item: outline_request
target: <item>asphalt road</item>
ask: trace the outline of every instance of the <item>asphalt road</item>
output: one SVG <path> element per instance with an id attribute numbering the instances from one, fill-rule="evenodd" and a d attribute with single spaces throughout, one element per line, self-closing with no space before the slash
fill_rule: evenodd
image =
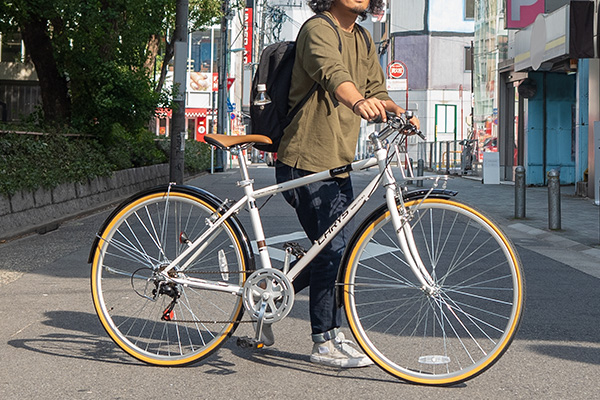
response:
<path id="1" fill-rule="evenodd" d="M 434 388 L 409 385 L 397 380 L 375 367 L 356 370 L 341 370 L 318 367 L 309 362 L 311 345 L 306 294 L 300 293 L 289 317 L 274 326 L 276 345 L 261 352 L 238 348 L 233 340 L 204 362 L 183 368 L 163 368 L 147 366 L 128 356 L 112 343 L 97 320 L 90 296 L 88 253 L 95 233 L 109 210 L 63 224 L 58 230 L 42 235 L 35 235 L 0 244 L 0 399 L 156 399 L 173 398 L 228 399 L 273 398 L 308 399 L 355 398 L 372 399 L 402 398 L 419 399 L 585 399 L 596 398 L 600 392 L 600 297 L 598 293 L 599 279 L 546 256 L 538 243 L 536 248 L 528 238 L 517 232 L 508 232 L 516 244 L 523 262 L 527 286 L 527 304 L 521 328 L 510 349 L 496 365 L 475 379 L 451 388 Z M 268 237 L 300 230 L 293 213 L 280 196 L 275 196 L 262 212 Z M 192 181 L 223 198 L 233 198 L 240 193 L 238 188 L 227 186 L 238 178 L 236 170 L 209 176 Z M 257 185 L 273 181 L 273 168 L 252 168 Z M 370 175 L 370 171 L 355 174 L 355 185 L 360 186 Z M 250 326 L 242 323 L 235 335 L 250 335 Z"/>

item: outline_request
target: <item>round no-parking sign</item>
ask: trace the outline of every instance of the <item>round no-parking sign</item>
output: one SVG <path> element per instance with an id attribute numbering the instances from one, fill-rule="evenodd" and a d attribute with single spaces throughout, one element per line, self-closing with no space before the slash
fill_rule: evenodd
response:
<path id="1" fill-rule="evenodd" d="M 393 62 L 389 64 L 388 69 L 388 77 L 392 79 L 402 79 L 405 73 L 405 69 L 403 64 L 399 62 Z"/>

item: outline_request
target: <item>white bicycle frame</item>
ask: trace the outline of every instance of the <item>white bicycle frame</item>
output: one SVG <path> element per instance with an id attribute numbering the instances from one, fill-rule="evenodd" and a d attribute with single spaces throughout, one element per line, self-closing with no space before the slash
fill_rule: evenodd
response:
<path id="1" fill-rule="evenodd" d="M 364 205 L 370 198 L 379 184 L 383 184 L 386 190 L 386 202 L 396 233 L 399 246 L 406 257 L 406 261 L 426 292 L 432 294 L 435 290 L 435 286 L 420 257 L 409 224 L 405 223 L 409 217 L 406 208 L 402 205 L 399 212 L 396 200 L 399 195 L 391 167 L 387 161 L 388 152 L 381 144 L 380 138 L 384 138 L 383 131 L 372 135 L 371 140 L 376 145 L 375 157 L 354 162 L 344 167 L 312 174 L 307 176 L 255 190 L 248 173 L 248 166 L 245 158 L 241 156 L 241 147 L 231 149 L 232 154 L 238 154 L 242 180 L 237 184 L 243 188 L 244 196 L 228 209 L 214 222 L 206 221 L 210 228 L 190 244 L 188 248 L 184 251 L 163 270 L 162 274 L 167 280 L 191 287 L 232 293 L 241 295 L 243 290 L 241 286 L 189 277 L 181 278 L 169 278 L 169 271 L 174 268 L 183 273 L 205 249 L 225 221 L 245 206 L 249 208 L 249 213 L 258 249 L 261 266 L 265 268 L 272 268 L 271 261 L 256 200 L 312 183 L 322 181 L 346 172 L 362 170 L 377 165 L 380 172 L 362 191 L 332 225 L 312 246 L 307 252 L 286 275 L 291 283 L 300 273 Z"/>

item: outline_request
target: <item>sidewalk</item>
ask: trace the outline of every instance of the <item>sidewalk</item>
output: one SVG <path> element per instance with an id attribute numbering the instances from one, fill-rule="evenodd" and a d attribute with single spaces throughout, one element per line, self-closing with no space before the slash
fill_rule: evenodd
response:
<path id="1" fill-rule="evenodd" d="M 596 277 L 600 278 L 600 207 L 594 205 L 593 200 L 574 196 L 574 186 L 561 186 L 561 230 L 554 231 L 548 230 L 548 187 L 526 187 L 526 219 L 514 219 L 514 210 L 515 188 L 511 182 L 504 182 L 498 185 L 483 185 L 479 179 L 472 177 L 452 177 L 447 183 L 447 189 L 458 191 L 457 199 L 483 211 L 501 226 L 516 245 L 538 253 Z M 2 229 L 5 237 L 10 237 L 14 226 L 7 226 Z M 34 233 L 36 226 L 30 226 L 28 232 Z M 426 181 L 425 187 L 431 186 L 431 181 Z M 94 212 L 92 208 L 87 212 Z"/>
<path id="2" fill-rule="evenodd" d="M 550 231 L 548 227 L 548 187 L 526 187 L 526 219 L 515 219 L 515 188 L 512 182 L 504 182 L 498 185 L 483 185 L 479 179 L 464 177 L 455 177 L 448 181 L 447 188 L 459 192 L 456 198 L 485 212 L 504 228 L 506 232 L 516 244 L 571 266 L 581 271 L 600 278 L 600 207 L 594 205 L 593 200 L 574 196 L 574 186 L 561 186 L 561 230 Z"/>

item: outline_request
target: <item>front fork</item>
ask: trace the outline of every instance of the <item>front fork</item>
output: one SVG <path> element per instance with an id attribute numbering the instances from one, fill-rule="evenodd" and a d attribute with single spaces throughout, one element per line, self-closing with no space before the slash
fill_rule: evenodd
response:
<path id="1" fill-rule="evenodd" d="M 405 256 L 407 262 L 421 285 L 421 289 L 430 296 L 436 292 L 435 286 L 435 282 L 427 270 L 421 258 L 415 242 L 411 227 L 409 223 L 410 216 L 403 204 L 402 194 L 398 190 L 396 182 L 393 176 L 391 168 L 385 161 L 384 157 L 378 157 L 380 169 L 384 170 L 384 186 L 386 190 L 386 203 L 391 216 L 392 222 L 400 248 Z M 397 199 L 403 205 L 398 208 Z M 378 150 L 385 152 L 385 148 Z"/>

